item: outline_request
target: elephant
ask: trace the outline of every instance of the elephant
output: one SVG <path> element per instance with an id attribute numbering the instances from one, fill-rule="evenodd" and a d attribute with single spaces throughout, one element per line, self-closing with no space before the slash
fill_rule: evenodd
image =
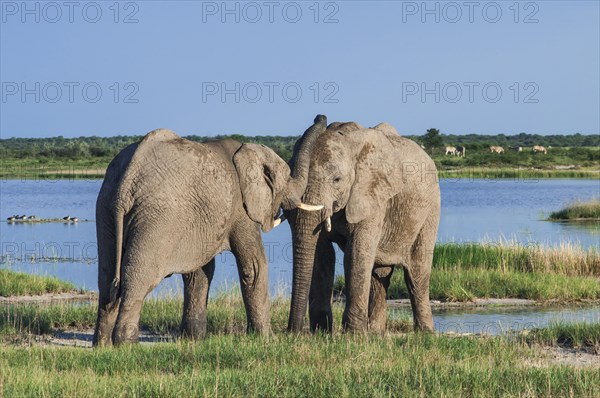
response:
<path id="1" fill-rule="evenodd" d="M 332 331 L 333 323 L 331 308 L 335 261 L 334 242 L 343 250 L 346 290 L 346 299 L 342 322 L 343 330 L 347 332 L 363 333 L 367 331 L 383 333 L 386 327 L 386 296 L 394 266 L 402 266 L 412 308 L 415 331 L 433 331 L 433 322 L 429 297 L 429 282 L 440 214 L 440 193 L 436 167 L 433 161 L 418 144 L 411 140 L 401 137 L 391 125 L 382 123 L 372 128 L 364 128 L 353 122 L 327 124 L 326 116 L 318 115 L 314 122 L 319 126 L 307 131 L 296 144 L 290 164 L 292 175 L 309 180 L 301 194 L 302 202 L 314 206 L 324 206 L 321 212 L 308 212 L 301 209 L 283 210 L 291 227 L 293 250 L 293 273 L 292 298 L 288 323 L 288 332 L 300 332 L 303 328 L 307 305 L 311 330 Z"/>
<path id="2" fill-rule="evenodd" d="M 288 165 L 270 149 L 261 145 L 240 143 L 229 139 L 203 143 L 191 142 L 166 129 L 158 129 L 149 133 L 139 142 L 126 147 L 110 163 L 97 199 L 96 213 L 99 268 L 98 273 L 99 298 L 97 320 L 93 340 L 93 346 L 136 342 L 138 337 L 140 312 L 145 296 L 165 277 L 175 273 L 183 274 L 184 288 L 184 305 L 181 332 L 194 338 L 202 338 L 206 332 L 206 308 L 208 292 L 215 268 L 215 256 L 226 249 L 232 251 L 236 259 L 242 294 L 247 316 L 247 330 L 265 334 L 270 333 L 267 259 L 263 247 L 260 228 L 266 233 L 280 222 L 280 209 L 301 205 L 299 199 L 288 191 L 288 184 L 302 190 L 302 182 L 291 178 Z"/>

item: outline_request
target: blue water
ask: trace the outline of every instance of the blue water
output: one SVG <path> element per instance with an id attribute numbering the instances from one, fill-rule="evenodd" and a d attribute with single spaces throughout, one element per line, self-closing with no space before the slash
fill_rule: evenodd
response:
<path id="1" fill-rule="evenodd" d="M 491 241 L 512 240 L 524 244 L 558 245 L 565 242 L 586 247 L 600 247 L 600 224 L 566 224 L 541 221 L 545 214 L 575 200 L 585 200 L 600 196 L 600 181 L 567 179 L 549 180 L 460 180 L 441 180 L 442 212 L 438 237 L 439 242 Z M 61 218 L 68 215 L 93 221 L 74 224 L 55 223 L 33 224 L 10 224 L 0 221 L 0 267 L 38 274 L 53 275 L 87 289 L 97 290 L 96 242 L 94 217 L 96 197 L 101 184 L 101 180 L 66 180 L 54 181 L 10 180 L 0 182 L 0 215 L 3 220 L 13 214 L 34 214 L 39 218 Z M 292 257 L 289 226 L 285 223 L 263 237 L 269 262 L 270 289 L 272 293 L 288 293 L 292 275 L 291 269 Z M 233 256 L 229 252 L 218 256 L 212 292 L 233 286 L 238 282 L 237 270 Z M 181 293 L 181 278 L 176 275 L 162 282 L 152 294 Z M 337 255 L 337 272 L 341 273 L 342 255 Z M 57 261 L 39 261 L 48 257 L 57 257 Z"/>
<path id="2" fill-rule="evenodd" d="M 433 308 L 434 329 L 441 333 L 476 334 L 483 334 L 494 335 L 505 334 L 511 331 L 529 330 L 537 328 L 544 328 L 554 324 L 583 323 L 600 323 L 600 306 L 594 305 L 581 305 L 577 306 L 540 307 L 538 306 L 512 307 L 450 308 L 446 309 Z M 409 307 L 390 307 L 388 310 L 389 318 L 412 319 L 412 313 Z"/>

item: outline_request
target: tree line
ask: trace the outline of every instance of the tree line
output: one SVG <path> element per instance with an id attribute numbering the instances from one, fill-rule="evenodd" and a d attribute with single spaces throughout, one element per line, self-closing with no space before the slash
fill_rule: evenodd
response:
<path id="1" fill-rule="evenodd" d="M 96 136 L 72 138 L 65 138 L 61 136 L 49 138 L 18 138 L 0 139 L 0 153 L 4 159 L 40 157 L 73 159 L 92 158 L 112 158 L 121 150 L 129 144 L 139 141 L 143 136 L 120 136 L 100 137 Z M 600 136 L 576 134 L 570 135 L 543 135 L 522 133 L 517 135 L 506 135 L 502 134 L 492 135 L 470 134 L 464 135 L 442 134 L 436 129 L 429 129 L 427 133 L 421 136 L 415 135 L 405 136 L 428 148 L 434 148 L 446 145 L 462 145 L 472 150 L 483 149 L 493 145 L 530 147 L 534 145 L 540 145 L 556 147 L 600 147 Z M 273 149 L 278 155 L 287 160 L 291 157 L 294 145 L 299 136 L 247 136 L 238 134 L 209 137 L 194 135 L 183 137 L 193 141 L 202 142 L 215 139 L 231 138 L 244 143 L 252 143 L 263 144 Z"/>

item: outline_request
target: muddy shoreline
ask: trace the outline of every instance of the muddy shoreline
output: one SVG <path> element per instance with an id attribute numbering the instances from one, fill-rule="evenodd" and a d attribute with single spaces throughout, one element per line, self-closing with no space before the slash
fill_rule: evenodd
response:
<path id="1" fill-rule="evenodd" d="M 76 302 L 97 300 L 98 294 L 95 292 L 66 292 L 64 293 L 48 293 L 40 295 L 7 296 L 9 297 L 0 296 L 0 304 L 26 304 L 68 302 Z"/>

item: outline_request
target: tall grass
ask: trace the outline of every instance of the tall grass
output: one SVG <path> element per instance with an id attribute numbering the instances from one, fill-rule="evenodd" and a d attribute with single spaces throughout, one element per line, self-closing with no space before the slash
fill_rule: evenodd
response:
<path id="1" fill-rule="evenodd" d="M 552 212 L 548 218 L 550 220 L 579 220 L 583 219 L 600 220 L 600 199 L 594 199 L 587 202 L 575 202 L 558 211 Z"/>
<path id="2" fill-rule="evenodd" d="M 80 292 L 72 283 L 60 280 L 57 278 L 49 276 L 40 276 L 17 272 L 0 268 L 0 296 L 6 297 L 10 296 L 31 295 L 38 295 L 47 293 Z"/>
<path id="3" fill-rule="evenodd" d="M 556 301 L 567 302 L 585 299 L 590 300 L 600 299 L 600 281 L 594 277 L 567 276 L 554 273 L 521 272 L 478 269 L 437 269 L 432 272 L 430 283 L 430 299 L 455 302 L 467 302 L 477 298 L 514 298 L 547 301 L 551 300 Z M 389 299 L 408 298 L 408 292 L 401 272 L 395 272 L 387 295 Z"/>
<path id="4" fill-rule="evenodd" d="M 573 324 L 557 323 L 542 329 L 535 329 L 525 336 L 527 342 L 543 345 L 557 345 L 565 347 L 580 348 L 589 347 L 597 349 L 600 355 L 600 322 L 596 323 L 583 323 Z"/>
<path id="5" fill-rule="evenodd" d="M 96 320 L 97 303 L 58 303 L 49 305 L 33 304 L 24 304 L 5 306 L 0 306 L 0 332 L 10 336 L 25 334 L 45 334 L 73 328 L 80 330 L 93 328 Z M 218 294 L 215 298 L 209 300 L 207 312 L 207 333 L 214 335 L 229 334 L 243 335 L 246 331 L 246 314 L 240 292 L 232 290 Z M 143 305 L 140 321 L 140 328 L 145 331 L 158 334 L 177 334 L 180 325 L 183 305 L 181 298 L 162 298 L 160 299 L 146 299 Z M 290 304 L 289 298 L 277 297 L 272 300 L 271 307 L 271 324 L 274 332 L 281 332 L 286 331 Z M 406 316 L 395 317 L 388 322 L 388 329 L 395 332 L 412 330 L 411 318 L 407 312 Z M 341 318 L 343 309 L 341 305 L 335 304 L 333 309 L 336 320 Z M 336 325 L 341 332 L 341 325 Z"/>
<path id="6" fill-rule="evenodd" d="M 463 270 L 473 268 L 504 271 L 533 272 L 540 273 L 553 273 L 570 276 L 600 276 L 600 253 L 597 248 L 591 247 L 586 250 L 573 244 L 565 243 L 551 247 L 536 244 L 528 245 L 521 245 L 509 242 L 501 242 L 497 243 L 449 243 L 436 245 L 434 252 L 433 266 L 435 270 L 459 269 Z"/>
<path id="7" fill-rule="evenodd" d="M 600 299 L 600 252 L 593 248 L 586 250 L 572 244 L 563 244 L 557 247 L 547 247 L 539 245 L 526 246 L 506 243 L 451 243 L 435 245 L 433 267 L 430 283 L 430 298 L 445 301 L 467 301 L 477 298 L 521 298 L 525 299 L 570 301 L 584 299 Z M 402 273 L 397 270 L 393 275 L 387 298 L 409 298 L 405 284 Z M 335 289 L 343 293 L 344 285 L 344 277 L 336 279 Z"/>

